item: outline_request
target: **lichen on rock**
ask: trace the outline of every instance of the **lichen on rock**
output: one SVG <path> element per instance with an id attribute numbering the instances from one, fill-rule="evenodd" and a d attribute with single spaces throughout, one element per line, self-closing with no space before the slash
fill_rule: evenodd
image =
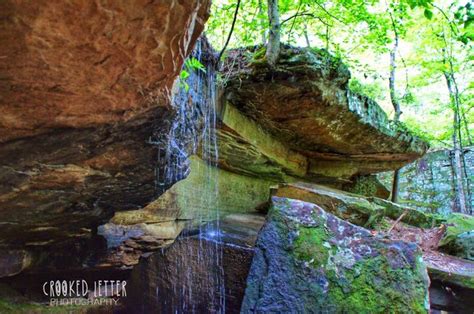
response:
<path id="1" fill-rule="evenodd" d="M 441 250 L 456 256 L 469 259 L 474 260 L 474 242 L 473 238 L 474 230 L 474 217 L 458 213 L 452 213 L 441 221 L 446 225 L 446 232 L 439 244 Z"/>
<path id="2" fill-rule="evenodd" d="M 425 266 L 422 260 L 420 250 L 413 244 L 373 236 L 369 231 L 346 222 L 326 212 L 316 205 L 292 199 L 272 197 L 272 206 L 266 223 L 260 233 L 257 242 L 255 255 L 247 282 L 246 296 L 243 303 L 242 312 L 315 312 L 322 311 L 352 313 L 371 313 L 404 312 L 408 309 L 415 313 L 426 313 L 429 307 L 427 294 L 429 282 Z"/>

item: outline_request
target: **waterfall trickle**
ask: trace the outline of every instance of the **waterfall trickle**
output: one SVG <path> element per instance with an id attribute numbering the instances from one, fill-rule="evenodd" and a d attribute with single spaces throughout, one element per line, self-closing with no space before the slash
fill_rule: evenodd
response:
<path id="1" fill-rule="evenodd" d="M 159 195 L 170 188 L 174 183 L 187 177 L 190 171 L 199 171 L 204 173 L 201 182 L 193 188 L 198 191 L 197 195 L 201 198 L 197 203 L 203 204 L 188 222 L 188 228 L 183 231 L 181 238 L 194 236 L 198 242 L 197 249 L 194 241 L 188 241 L 184 248 L 185 254 L 176 258 L 174 262 L 176 269 L 176 273 L 168 276 L 179 276 L 179 279 L 171 278 L 173 289 L 172 296 L 165 295 L 157 288 L 156 299 L 167 298 L 171 300 L 164 300 L 164 307 L 176 313 L 198 312 L 202 310 L 202 294 L 206 295 L 208 311 L 214 313 L 225 313 L 225 297 L 224 274 L 222 263 L 223 257 L 223 251 L 221 243 L 220 216 L 217 202 L 218 190 L 217 172 L 218 152 L 216 129 L 217 122 L 216 107 L 216 73 L 214 56 L 207 51 L 202 51 L 206 41 L 200 40 L 197 44 L 195 49 L 183 67 L 184 74 L 180 80 L 178 91 L 174 94 L 172 103 L 176 113 L 167 136 L 153 138 L 150 142 L 159 148 L 156 178 L 157 188 Z M 197 153 L 205 163 L 204 169 L 190 169 L 188 158 Z M 197 278 L 196 267 L 207 269 L 205 278 Z"/>

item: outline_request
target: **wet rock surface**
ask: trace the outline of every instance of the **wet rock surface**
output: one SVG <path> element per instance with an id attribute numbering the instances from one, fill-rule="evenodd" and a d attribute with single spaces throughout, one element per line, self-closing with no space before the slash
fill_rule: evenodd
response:
<path id="1" fill-rule="evenodd" d="M 108 257 L 99 264 L 110 264 L 118 266 L 131 266 L 137 264 L 141 255 L 156 251 L 172 243 L 184 228 L 191 228 L 218 218 L 226 220 L 232 217 L 249 213 L 256 213 L 256 208 L 267 202 L 270 195 L 270 187 L 276 184 L 274 181 L 252 177 L 231 172 L 211 166 L 196 156 L 191 156 L 189 160 L 189 175 L 184 179 L 176 183 L 159 197 L 142 209 L 115 213 L 108 223 L 99 226 L 98 233 L 106 238 L 110 250 Z M 252 220 L 245 223 L 251 225 Z"/>
<path id="2" fill-rule="evenodd" d="M 230 313 L 245 312 L 312 312 L 323 311 L 349 312 L 426 311 L 427 271 L 420 259 L 418 231 L 391 239 L 379 231 L 398 218 L 415 229 L 430 228 L 425 238 L 433 236 L 431 250 L 440 249 L 466 259 L 472 259 L 472 222 L 456 214 L 443 219 L 377 198 L 389 196 L 372 173 L 396 169 L 423 155 L 428 146 L 398 125 L 391 123 L 377 104 L 348 90 L 349 71 L 340 61 L 319 50 L 283 47 L 281 59 L 274 69 L 268 67 L 259 48 L 230 51 L 225 70 L 230 78 L 219 98 L 216 88 L 216 59 L 211 47 L 202 39 L 192 53 L 207 69 L 192 71 L 187 79 L 175 80 L 207 20 L 210 1 L 99 2 L 16 2 L 7 0 L 0 4 L 5 56 L 1 56 L 0 108 L 0 281 L 37 298 L 44 280 L 85 276 L 89 279 L 128 279 L 131 273 L 126 313 L 217 311 L 223 309 Z M 441 285 L 473 289 L 474 268 L 469 260 L 423 251 L 430 275 Z M 264 223 L 262 215 L 247 213 L 269 212 L 269 217 L 255 247 L 258 231 Z M 460 300 L 444 302 L 439 294 L 433 302 L 446 309 Z M 309 184 L 317 182 L 333 188 Z M 374 229 L 370 231 L 350 223 Z"/>
<path id="3" fill-rule="evenodd" d="M 132 273 L 130 281 L 131 293 L 127 300 L 127 313 L 140 313 L 159 312 L 163 313 L 182 312 L 218 312 L 223 310 L 227 313 L 239 313 L 240 308 L 244 293 L 247 276 L 253 256 L 253 248 L 259 228 L 263 225 L 264 217 L 255 215 L 232 215 L 217 223 L 212 223 L 197 230 L 185 232 L 172 245 L 141 260 Z"/>
<path id="4" fill-rule="evenodd" d="M 429 282 L 425 266 L 422 261 L 420 250 L 413 244 L 375 237 L 369 231 L 346 222 L 322 210 L 319 206 L 301 201 L 276 197 L 272 197 L 273 204 L 266 222 L 259 235 L 249 276 L 247 280 L 247 287 L 242 309 L 243 313 L 260 312 L 316 312 L 321 311 L 357 313 L 361 312 L 382 313 L 389 311 L 404 311 L 409 308 L 411 312 L 426 313 L 428 309 L 428 288 Z"/>

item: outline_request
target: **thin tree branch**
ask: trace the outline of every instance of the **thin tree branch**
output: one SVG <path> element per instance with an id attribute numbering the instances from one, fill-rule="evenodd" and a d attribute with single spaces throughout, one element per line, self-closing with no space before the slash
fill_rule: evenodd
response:
<path id="1" fill-rule="evenodd" d="M 227 40 L 218 57 L 218 60 L 219 62 L 226 48 L 230 41 L 235 25 L 238 14 L 239 9 L 241 0 L 237 0 L 237 4 L 233 20 L 229 34 L 227 38 Z"/>
<path id="2" fill-rule="evenodd" d="M 459 32 L 459 30 L 454 28 L 453 24 L 448 16 L 444 11 L 444 10 L 439 7 L 436 5 L 432 3 L 430 4 L 439 11 L 441 12 L 444 17 L 448 22 L 448 26 L 449 25 L 452 32 L 457 35 Z"/>
<path id="3" fill-rule="evenodd" d="M 291 37 L 292 31 L 294 27 L 296 21 L 296 17 L 294 20 L 293 18 L 293 21 L 289 31 L 288 38 L 289 36 L 289 41 L 291 41 Z M 296 14 L 298 14 L 301 8 L 302 4 L 302 2 L 300 1 Z M 281 23 L 280 26 L 282 25 Z"/>
<path id="4" fill-rule="evenodd" d="M 321 3 L 316 2 L 316 5 L 320 7 L 326 14 L 334 19 L 339 22 L 345 25 L 346 25 L 348 24 L 344 21 L 343 21 L 329 12 L 325 7 L 320 4 Z"/>
<path id="5" fill-rule="evenodd" d="M 282 25 L 287 22 L 298 17 L 305 16 L 309 16 L 313 18 L 317 19 L 324 24 L 328 26 L 333 26 L 331 25 L 330 25 L 326 22 L 320 17 L 315 15 L 312 13 L 305 12 L 301 12 L 289 17 L 281 22 L 280 25 Z"/>

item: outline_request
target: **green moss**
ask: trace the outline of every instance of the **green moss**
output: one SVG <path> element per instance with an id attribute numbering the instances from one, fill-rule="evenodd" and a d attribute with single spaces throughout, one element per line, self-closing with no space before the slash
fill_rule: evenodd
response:
<path id="1" fill-rule="evenodd" d="M 459 235 L 465 232 L 474 230 L 474 217 L 458 213 L 452 213 L 441 221 L 447 226 L 447 229 L 445 235 L 441 240 L 439 244 L 441 248 L 442 246 L 446 250 L 450 250 L 454 244 L 455 241 L 458 236 Z"/>
<path id="2" fill-rule="evenodd" d="M 266 46 L 262 46 L 255 51 L 253 55 L 253 59 L 256 60 L 265 58 L 266 52 Z"/>
<path id="3" fill-rule="evenodd" d="M 289 264 L 282 265 L 278 264 L 284 282 L 298 291 L 303 312 L 361 313 L 426 313 L 428 306 L 428 280 L 425 266 L 421 258 L 420 252 L 402 244 L 398 247 L 378 238 L 362 234 L 345 222 L 332 220 L 321 211 L 314 209 L 310 212 L 308 207 L 303 207 L 293 199 L 274 198 L 267 223 L 271 223 L 276 228 L 268 228 L 265 240 L 268 246 L 274 244 L 281 249 L 275 256 L 279 254 L 290 255 Z M 415 262 L 409 262 L 408 256 L 403 254 L 417 254 Z M 272 263 L 272 257 L 268 256 L 265 263 Z M 276 292 L 275 298 L 281 297 L 280 293 Z M 298 216 L 296 210 L 303 215 Z M 273 291 L 267 293 L 273 296 Z"/>
<path id="4" fill-rule="evenodd" d="M 393 222 L 389 221 L 388 219 L 384 217 L 384 218 L 378 221 L 373 227 L 374 230 L 379 231 L 386 231 L 392 226 Z"/>
<path id="5" fill-rule="evenodd" d="M 436 216 L 431 214 L 422 212 L 422 211 L 411 208 L 397 204 L 384 200 L 376 198 L 369 198 L 372 202 L 383 207 L 383 211 L 380 215 L 396 220 L 408 209 L 407 214 L 403 217 L 402 222 L 413 226 L 427 228 L 431 228 L 436 222 Z"/>
<path id="6" fill-rule="evenodd" d="M 328 234 L 323 228 L 319 228 L 301 227 L 298 231 L 298 236 L 294 243 L 295 247 L 294 254 L 297 259 L 304 261 L 311 262 L 315 265 L 320 265 L 326 263 L 329 255 L 328 250 L 325 244 L 328 238 Z"/>
<path id="7" fill-rule="evenodd" d="M 349 192 L 365 196 L 374 196 L 377 194 L 377 190 L 378 190 L 377 184 L 374 178 L 369 176 L 361 176 L 356 178 L 356 180 L 353 186 L 349 190 Z"/>
<path id="8" fill-rule="evenodd" d="M 470 289 L 474 289 L 474 278 L 471 273 L 464 274 L 461 272 L 447 272 L 439 270 L 440 269 L 430 268 L 429 273 L 431 278 L 451 283 L 455 283 L 456 285 Z"/>
<path id="9" fill-rule="evenodd" d="M 329 298 L 332 304 L 337 304 L 340 308 L 341 312 L 354 313 L 402 313 L 409 309 L 414 313 L 426 313 L 426 308 L 425 299 L 427 294 L 424 288 L 424 284 L 422 278 L 417 278 L 410 269 L 405 268 L 395 269 L 391 268 L 386 258 L 382 256 L 378 256 L 357 262 L 352 269 L 345 270 L 344 275 L 345 279 L 341 285 L 341 278 L 333 271 L 328 272 L 329 281 L 336 284 L 329 289 Z M 418 287 L 413 290 L 407 289 L 403 289 L 403 285 Z M 399 290 L 394 289 L 396 281 L 401 286 Z M 407 294 L 407 291 L 415 291 L 411 294 Z"/>
<path id="10" fill-rule="evenodd" d="M 398 269 L 392 269 L 385 255 L 364 259 L 355 263 L 352 267 L 343 267 L 340 262 L 335 262 L 335 247 L 329 246 L 330 233 L 322 226 L 316 227 L 299 227 L 298 235 L 294 242 L 294 255 L 297 260 L 308 262 L 310 266 L 324 272 L 329 284 L 328 292 L 326 296 L 322 292 L 315 297 L 314 304 L 323 308 L 337 308 L 338 312 L 349 313 L 402 313 L 409 309 L 414 313 L 426 313 L 427 304 L 424 278 L 421 277 L 424 271 L 421 259 L 417 261 L 415 269 L 406 266 Z M 323 291 L 320 287 L 315 289 Z"/>

